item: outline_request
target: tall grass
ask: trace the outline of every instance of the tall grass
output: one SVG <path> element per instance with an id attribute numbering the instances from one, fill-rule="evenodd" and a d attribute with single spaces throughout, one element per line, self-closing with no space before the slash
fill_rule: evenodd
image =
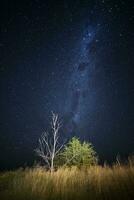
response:
<path id="1" fill-rule="evenodd" d="M 104 166 L 106 167 L 99 166 L 78 168 L 74 167 L 70 168 L 61 168 L 51 174 L 50 172 L 46 171 L 42 168 L 38 167 L 31 169 L 19 170 L 12 172 L 8 172 L 0 174 L 0 200 L 88 200 L 117 200 L 115 199 L 122 200 L 129 200 L 134 199 L 134 166 L 132 165 L 123 166 L 119 165 L 115 165 L 112 167 Z"/>

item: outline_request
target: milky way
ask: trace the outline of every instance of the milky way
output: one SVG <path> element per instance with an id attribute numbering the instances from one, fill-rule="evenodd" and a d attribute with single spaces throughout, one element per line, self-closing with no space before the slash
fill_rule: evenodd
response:
<path id="1" fill-rule="evenodd" d="M 92 78 L 90 73 L 93 71 L 94 67 L 94 63 L 92 57 L 92 53 L 93 55 L 96 47 L 95 45 L 96 39 L 95 41 L 96 35 L 96 31 L 95 31 L 90 27 L 86 27 L 86 30 L 82 35 L 80 39 L 79 46 L 77 54 L 76 60 L 73 65 L 74 65 L 69 83 L 69 91 L 70 91 L 68 95 L 68 108 L 67 113 L 68 111 L 68 116 L 67 131 L 70 132 L 74 133 L 84 126 L 85 121 L 86 123 L 86 118 L 89 113 L 90 104 L 93 104 L 90 101 L 91 96 L 90 95 L 90 85 L 89 83 L 91 78 Z M 93 47 L 94 44 L 94 49 Z"/>

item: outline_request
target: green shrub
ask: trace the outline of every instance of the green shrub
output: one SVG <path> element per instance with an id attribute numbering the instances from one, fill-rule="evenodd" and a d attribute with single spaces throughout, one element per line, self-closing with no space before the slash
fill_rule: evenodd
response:
<path id="1" fill-rule="evenodd" d="M 92 144 L 87 142 L 81 142 L 78 138 L 74 137 L 73 137 L 65 147 L 63 151 L 60 155 L 60 159 L 63 164 L 69 166 L 79 166 L 84 165 L 88 166 L 92 165 L 97 164 L 98 159 L 95 151 L 93 148 Z"/>

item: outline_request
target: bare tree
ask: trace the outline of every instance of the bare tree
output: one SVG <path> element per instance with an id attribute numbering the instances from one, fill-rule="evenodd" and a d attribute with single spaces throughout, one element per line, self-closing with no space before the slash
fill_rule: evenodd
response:
<path id="1" fill-rule="evenodd" d="M 38 156 L 39 156 L 44 160 L 51 172 L 53 172 L 54 168 L 54 160 L 55 158 L 59 153 L 64 146 L 64 144 L 60 144 L 59 141 L 59 130 L 61 127 L 61 122 L 59 120 L 58 114 L 56 114 L 52 112 L 52 116 L 51 127 L 52 132 L 51 136 L 48 132 L 44 132 L 39 139 L 39 147 L 35 150 Z"/>

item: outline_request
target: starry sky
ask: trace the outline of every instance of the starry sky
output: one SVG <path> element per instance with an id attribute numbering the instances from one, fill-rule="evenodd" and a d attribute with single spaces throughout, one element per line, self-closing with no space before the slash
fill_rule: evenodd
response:
<path id="1" fill-rule="evenodd" d="M 134 82 L 133 78 L 134 68 L 134 8 L 133 1 L 125 0 L 61 0 L 57 1 L 51 0 L 39 0 L 17 1 L 1 0 L 0 5 L 0 88 L 1 93 L 0 104 L 0 169 L 9 169 L 32 164 L 36 158 L 34 154 L 34 150 L 37 146 L 37 141 L 43 130 L 49 126 L 51 117 L 51 111 L 58 113 L 63 123 L 61 132 L 63 138 L 69 138 L 75 135 L 84 140 L 88 140 L 92 142 L 102 162 L 106 160 L 111 163 L 119 153 L 123 159 L 134 152 Z"/>

